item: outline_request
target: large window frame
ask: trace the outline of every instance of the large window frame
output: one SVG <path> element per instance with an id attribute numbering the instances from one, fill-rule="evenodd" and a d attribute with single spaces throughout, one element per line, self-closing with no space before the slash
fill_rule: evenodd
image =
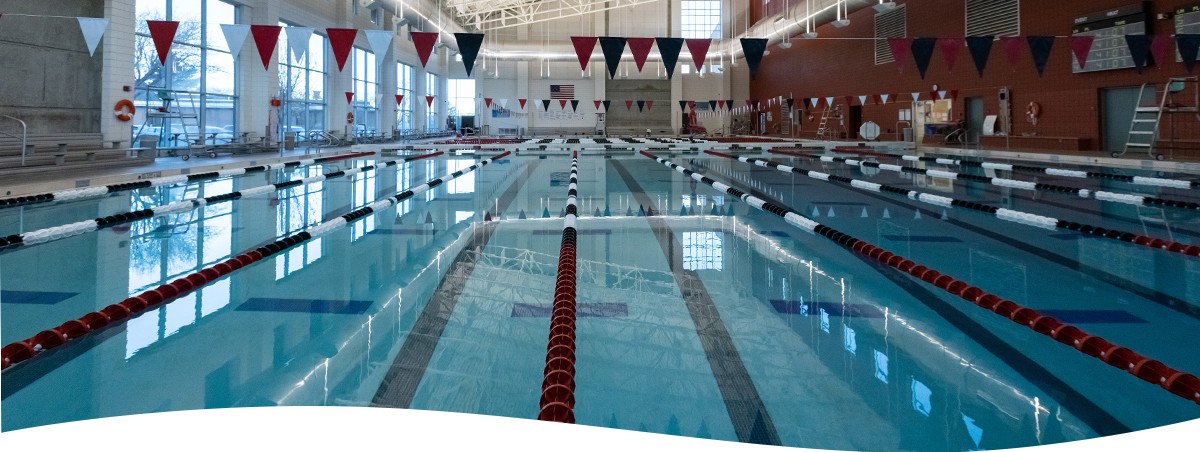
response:
<path id="1" fill-rule="evenodd" d="M 681 36 L 686 39 L 720 39 L 722 31 L 722 6 L 720 0 L 682 0 L 680 9 L 681 27 Z"/>
<path id="2" fill-rule="evenodd" d="M 314 33 L 310 38 L 308 49 L 299 61 L 289 50 L 286 33 L 280 33 L 281 42 L 277 50 L 279 59 L 279 97 L 282 101 L 278 139 L 282 140 L 285 133 L 296 133 L 300 141 L 310 138 L 314 132 L 326 131 L 327 92 L 326 85 L 328 81 L 327 71 L 328 57 L 325 36 Z M 281 21 L 279 26 L 290 26 Z"/>
<path id="3" fill-rule="evenodd" d="M 368 50 L 354 46 L 352 53 L 353 60 L 352 89 L 354 96 L 352 105 L 355 121 L 355 134 L 373 134 L 378 133 L 380 122 L 377 99 L 379 91 L 379 71 L 375 54 Z"/>
<path id="4" fill-rule="evenodd" d="M 397 71 L 397 90 L 396 94 L 404 96 L 397 108 L 396 126 L 396 130 L 409 131 L 415 128 L 413 106 L 415 91 L 415 86 L 414 67 L 403 63 L 396 63 Z"/>

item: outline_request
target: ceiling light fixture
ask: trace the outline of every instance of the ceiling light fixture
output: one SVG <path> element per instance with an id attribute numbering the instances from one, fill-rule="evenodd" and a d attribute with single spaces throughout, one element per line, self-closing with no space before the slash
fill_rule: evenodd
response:
<path id="1" fill-rule="evenodd" d="M 873 7 L 877 13 L 884 13 L 895 9 L 897 5 L 894 1 L 890 1 L 880 0 L 880 3 L 873 6 Z"/>

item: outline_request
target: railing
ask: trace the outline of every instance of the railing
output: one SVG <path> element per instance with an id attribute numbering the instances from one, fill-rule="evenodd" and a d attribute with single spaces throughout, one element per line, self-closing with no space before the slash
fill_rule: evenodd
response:
<path id="1" fill-rule="evenodd" d="M 27 152 L 27 124 L 22 120 L 12 116 L 6 115 L 0 115 L 0 117 L 11 119 L 20 123 L 22 128 L 21 141 L 21 166 L 24 166 Z M 16 136 L 4 132 L 0 132 L 2 134 L 16 138 Z"/>

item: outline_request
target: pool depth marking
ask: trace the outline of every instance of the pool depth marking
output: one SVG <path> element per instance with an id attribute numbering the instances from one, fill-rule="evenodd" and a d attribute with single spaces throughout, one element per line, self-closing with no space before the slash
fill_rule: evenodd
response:
<path id="1" fill-rule="evenodd" d="M 740 442 L 776 445 L 782 444 L 773 421 L 726 327 L 715 304 L 703 282 L 694 270 L 684 270 L 681 261 L 681 245 L 666 222 L 654 216 L 646 216 L 647 220 L 667 260 L 709 364 L 736 434 Z M 612 161 L 614 168 L 642 205 L 653 205 L 652 201 L 620 161 Z"/>
<path id="2" fill-rule="evenodd" d="M 578 152 L 574 152 L 568 180 L 568 195 L 566 205 L 551 318 L 538 416 L 539 420 L 574 424 L 575 389 L 576 331 L 577 310 L 576 299 L 577 242 Z"/>
<path id="3" fill-rule="evenodd" d="M 215 171 L 195 174 L 158 177 L 135 182 L 112 184 L 101 186 L 83 187 L 39 194 L 0 199 L 0 209 L 25 205 L 45 203 L 57 201 L 73 201 L 100 197 L 112 193 L 137 189 L 188 182 L 212 178 L 232 176 L 264 171 L 322 163 L 373 155 L 373 151 L 349 154 L 315 159 L 305 159 L 287 162 Z"/>
<path id="4" fill-rule="evenodd" d="M 779 216 L 786 222 L 836 242 L 841 246 L 926 282 L 1037 332 L 1162 388 L 1178 396 L 1200 404 L 1200 377 L 1170 367 L 1161 362 L 1144 356 L 1130 349 L 1116 345 L 1098 336 L 1091 335 L 1074 326 L 984 291 L 954 278 L 914 262 L 807 218 L 787 208 L 764 200 L 643 151 L 641 154 L 698 181 L 737 197 L 753 207 Z"/>
<path id="5" fill-rule="evenodd" d="M 442 155 L 441 152 L 387 161 L 362 167 L 350 168 L 296 180 L 265 185 L 249 189 L 201 198 L 190 198 L 155 207 L 66 224 L 12 235 L 0 238 L 0 249 L 40 244 L 62 239 L 113 226 L 130 223 L 148 218 L 185 212 L 209 205 L 249 197 L 261 195 L 299 186 L 306 185 L 397 165 L 401 162 L 409 162 Z"/>
<path id="6" fill-rule="evenodd" d="M 16 364 L 39 356 L 47 350 L 55 348 L 88 334 L 118 324 L 149 310 L 171 302 L 235 271 L 317 237 L 331 233 L 378 210 L 382 210 L 488 164 L 510 154 L 506 152 L 463 169 L 386 198 L 379 199 L 368 205 L 341 216 L 308 228 L 303 231 L 259 248 L 246 252 L 120 302 L 41 332 L 27 339 L 11 343 L 0 349 L 0 369 L 7 370 Z"/>

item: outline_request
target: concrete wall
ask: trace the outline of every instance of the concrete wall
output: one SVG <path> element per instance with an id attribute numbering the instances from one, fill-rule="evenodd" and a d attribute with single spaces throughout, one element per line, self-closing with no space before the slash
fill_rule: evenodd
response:
<path id="1" fill-rule="evenodd" d="M 27 121 L 30 134 L 69 132 L 100 132 L 100 114 L 108 113 L 101 103 L 101 72 L 104 50 L 98 49 L 95 56 L 90 56 L 76 20 L 60 18 L 20 16 L 24 14 L 76 17 L 104 17 L 104 0 L 57 1 L 7 1 L 3 7 L 4 16 L 0 31 L 0 115 L 9 115 Z M 15 122 L 0 119 L 0 132 L 20 131 Z"/>

